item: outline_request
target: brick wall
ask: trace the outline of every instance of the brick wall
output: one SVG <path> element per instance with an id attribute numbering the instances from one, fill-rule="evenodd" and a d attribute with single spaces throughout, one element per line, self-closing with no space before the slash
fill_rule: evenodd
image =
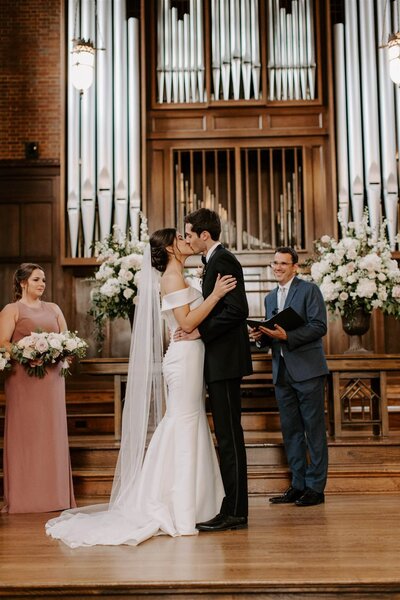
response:
<path id="1" fill-rule="evenodd" d="M 60 58 L 61 0 L 0 0 L 0 160 L 19 160 L 25 158 L 25 141 L 38 141 L 40 159 L 60 160 L 61 109 L 60 88 Z"/>

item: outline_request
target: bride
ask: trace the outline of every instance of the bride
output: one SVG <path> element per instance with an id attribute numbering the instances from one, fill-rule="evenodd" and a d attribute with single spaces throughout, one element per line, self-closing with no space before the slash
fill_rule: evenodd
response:
<path id="1" fill-rule="evenodd" d="M 197 534 L 196 523 L 210 519 L 218 512 L 224 493 L 220 472 L 204 406 L 205 392 L 203 378 L 204 346 L 200 339 L 174 342 L 173 338 L 162 361 L 161 312 L 165 318 L 172 333 L 179 327 L 188 332 L 193 331 L 212 310 L 219 300 L 236 287 L 236 280 L 231 276 L 218 277 L 213 293 L 204 301 L 199 290 L 189 285 L 183 275 L 185 259 L 194 252 L 179 233 L 173 228 L 155 231 L 144 253 L 132 336 L 123 420 L 121 445 L 109 504 L 68 510 L 46 524 L 46 533 L 72 547 L 101 544 L 114 545 L 125 544 L 136 545 L 151 537 L 163 533 L 173 536 Z M 167 388 L 165 414 L 161 421 L 163 387 Z M 146 441 L 150 430 L 154 431 L 145 455 Z M 162 299 L 160 312 L 160 287 Z"/>

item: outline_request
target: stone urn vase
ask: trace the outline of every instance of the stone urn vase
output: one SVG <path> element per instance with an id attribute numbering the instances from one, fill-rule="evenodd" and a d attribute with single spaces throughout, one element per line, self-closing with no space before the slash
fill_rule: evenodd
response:
<path id="1" fill-rule="evenodd" d="M 128 316 L 130 324 L 131 329 L 133 328 L 133 324 L 135 312 L 135 305 L 132 305 L 131 309 L 129 311 Z"/>
<path id="2" fill-rule="evenodd" d="M 371 313 L 361 308 L 358 308 L 348 314 L 349 315 L 342 315 L 342 326 L 345 333 L 349 335 L 349 347 L 345 352 L 345 354 L 349 354 L 370 353 L 371 351 L 366 349 L 363 347 L 361 337 L 370 329 Z"/>

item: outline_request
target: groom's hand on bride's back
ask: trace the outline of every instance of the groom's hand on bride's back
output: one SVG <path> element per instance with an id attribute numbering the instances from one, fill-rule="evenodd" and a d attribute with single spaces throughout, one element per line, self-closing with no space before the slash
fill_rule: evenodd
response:
<path id="1" fill-rule="evenodd" d="M 180 328 L 177 328 L 172 337 L 173 341 L 182 341 L 195 340 L 200 338 L 201 336 L 199 331 L 197 328 L 192 331 L 193 332 L 187 333 Z"/>

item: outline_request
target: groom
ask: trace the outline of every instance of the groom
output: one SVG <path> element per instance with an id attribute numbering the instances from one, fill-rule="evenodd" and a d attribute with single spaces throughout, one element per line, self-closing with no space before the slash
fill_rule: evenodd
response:
<path id="1" fill-rule="evenodd" d="M 206 299 L 212 292 L 217 276 L 231 274 L 237 279 L 236 288 L 221 299 L 207 318 L 185 339 L 193 339 L 193 336 L 201 337 L 205 345 L 205 375 L 219 452 L 221 473 L 225 490 L 225 494 L 219 514 L 209 521 L 195 525 L 201 531 L 220 531 L 247 527 L 248 503 L 246 454 L 241 419 L 241 404 L 240 387 L 242 376 L 252 373 L 252 363 L 246 321 L 248 314 L 248 306 L 244 286 L 243 272 L 240 264 L 233 254 L 224 248 L 219 241 L 221 226 L 219 216 L 209 209 L 202 208 L 187 215 L 185 219 L 186 240 L 196 254 L 201 253 L 205 267 L 203 277 L 203 295 Z"/>

